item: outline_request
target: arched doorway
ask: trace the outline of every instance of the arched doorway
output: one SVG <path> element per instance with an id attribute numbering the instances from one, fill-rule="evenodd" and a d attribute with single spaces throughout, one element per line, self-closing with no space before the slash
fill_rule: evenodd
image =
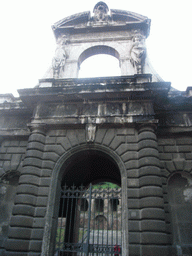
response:
<path id="1" fill-rule="evenodd" d="M 89 255 L 90 252 L 93 255 L 98 255 L 98 253 L 103 253 L 113 255 L 117 255 L 121 254 L 121 246 L 122 242 L 121 235 L 121 189 L 121 176 L 119 168 L 115 161 L 108 155 L 97 150 L 84 150 L 74 154 L 66 160 L 61 169 L 61 194 L 59 206 L 59 211 L 56 242 L 55 255 Z M 118 200 L 119 204 L 115 207 L 110 205 Z M 114 249 L 118 247 L 118 251 Z"/>

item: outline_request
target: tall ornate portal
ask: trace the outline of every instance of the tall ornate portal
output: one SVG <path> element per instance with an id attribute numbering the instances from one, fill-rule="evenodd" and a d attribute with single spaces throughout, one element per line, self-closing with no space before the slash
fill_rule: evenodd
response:
<path id="1" fill-rule="evenodd" d="M 174 90 L 168 82 L 164 82 L 152 68 L 148 59 L 145 43 L 150 31 L 150 20 L 146 17 L 129 11 L 109 9 L 105 3 L 99 1 L 93 9 L 93 15 L 89 12 L 78 13 L 55 23 L 52 28 L 56 39 L 56 49 L 51 65 L 44 78 L 39 80 L 39 85 L 35 88 L 19 90 L 19 98 L 14 98 L 12 94 L 0 95 L 0 139 L 1 145 L 0 182 L 0 255 L 10 256 L 101 255 L 146 256 L 192 255 L 192 221 L 190 213 L 192 209 L 192 87 L 188 87 L 185 93 Z M 108 54 L 118 59 L 121 71 L 121 77 L 78 78 L 79 67 L 84 60 L 95 54 Z M 106 188 L 105 183 L 111 184 Z M 100 184 L 102 189 L 98 191 Z"/>

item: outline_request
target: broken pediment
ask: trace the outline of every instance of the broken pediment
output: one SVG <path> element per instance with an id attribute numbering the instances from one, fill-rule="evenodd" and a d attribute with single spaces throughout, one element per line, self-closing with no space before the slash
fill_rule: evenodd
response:
<path id="1" fill-rule="evenodd" d="M 150 19 L 149 19 L 145 16 L 143 16 L 139 14 L 127 11 L 122 10 L 114 9 L 109 10 L 108 6 L 103 2 L 98 2 L 95 6 L 93 10 L 93 14 L 92 16 L 90 11 L 80 13 L 72 15 L 61 20 L 55 23 L 52 27 L 56 37 L 57 38 L 60 33 L 65 31 L 70 34 L 73 30 L 73 29 L 77 30 L 79 28 L 89 29 L 92 27 L 105 27 L 109 28 L 109 26 L 112 27 L 122 26 L 123 27 L 121 28 L 129 26 L 127 27 L 137 28 L 138 24 L 142 25 L 143 23 L 146 36 L 148 36 L 150 28 Z"/>

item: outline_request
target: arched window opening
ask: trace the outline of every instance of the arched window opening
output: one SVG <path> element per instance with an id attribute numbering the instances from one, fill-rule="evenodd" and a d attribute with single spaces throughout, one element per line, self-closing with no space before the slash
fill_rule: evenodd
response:
<path id="1" fill-rule="evenodd" d="M 169 178 L 168 183 L 168 195 L 169 203 L 171 210 L 171 222 L 172 226 L 173 244 L 177 247 L 175 248 L 180 248 L 180 250 L 184 250 L 181 248 L 185 248 L 187 244 L 188 245 L 192 244 L 192 188 L 192 178 L 189 174 L 182 172 L 184 173 L 176 173 Z"/>
<path id="2" fill-rule="evenodd" d="M 117 211 L 119 203 L 119 200 L 116 198 L 112 198 L 114 199 L 110 199 L 110 204 L 112 212 L 113 211 Z"/>
<path id="3" fill-rule="evenodd" d="M 95 211 L 98 212 L 103 212 L 104 208 L 104 200 L 100 198 L 96 198 L 95 201 Z"/>
<path id="4" fill-rule="evenodd" d="M 119 65 L 119 60 L 116 58 L 107 54 L 100 54 L 89 57 L 81 63 L 79 73 L 79 78 L 92 77 L 101 77 L 116 76 L 120 76 L 121 74 L 120 68 Z"/>
<path id="5" fill-rule="evenodd" d="M 84 212 L 86 212 L 88 209 L 88 203 L 87 199 L 83 198 L 81 198 L 80 205 L 80 210 Z"/>

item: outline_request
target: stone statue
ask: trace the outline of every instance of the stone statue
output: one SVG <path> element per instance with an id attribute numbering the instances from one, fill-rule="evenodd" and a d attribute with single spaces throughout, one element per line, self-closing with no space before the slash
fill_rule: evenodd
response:
<path id="1" fill-rule="evenodd" d="M 145 61 L 146 55 L 146 48 L 144 42 L 144 37 L 137 31 L 135 31 L 135 33 L 132 40 L 133 40 L 133 47 L 132 45 L 130 56 L 131 54 L 131 58 L 130 60 L 133 66 L 136 67 L 137 73 L 137 74 L 141 74 L 143 71 L 143 66 Z"/>
<path id="2" fill-rule="evenodd" d="M 66 55 L 65 51 L 64 46 L 66 43 L 66 39 L 64 38 L 59 38 L 58 41 L 58 45 L 55 52 L 55 55 L 52 60 L 53 76 L 53 78 L 60 78 L 61 71 L 65 70 L 64 69 L 64 67 L 66 59 Z"/>
<path id="3" fill-rule="evenodd" d="M 95 6 L 93 10 L 94 16 L 94 21 L 98 21 L 100 22 L 107 21 L 108 19 L 108 14 L 107 14 L 109 10 L 107 5 L 103 2 L 98 2 Z"/>
<path id="4" fill-rule="evenodd" d="M 92 124 L 87 124 L 86 127 L 86 138 L 87 142 L 94 142 L 96 133 L 96 125 Z"/>

